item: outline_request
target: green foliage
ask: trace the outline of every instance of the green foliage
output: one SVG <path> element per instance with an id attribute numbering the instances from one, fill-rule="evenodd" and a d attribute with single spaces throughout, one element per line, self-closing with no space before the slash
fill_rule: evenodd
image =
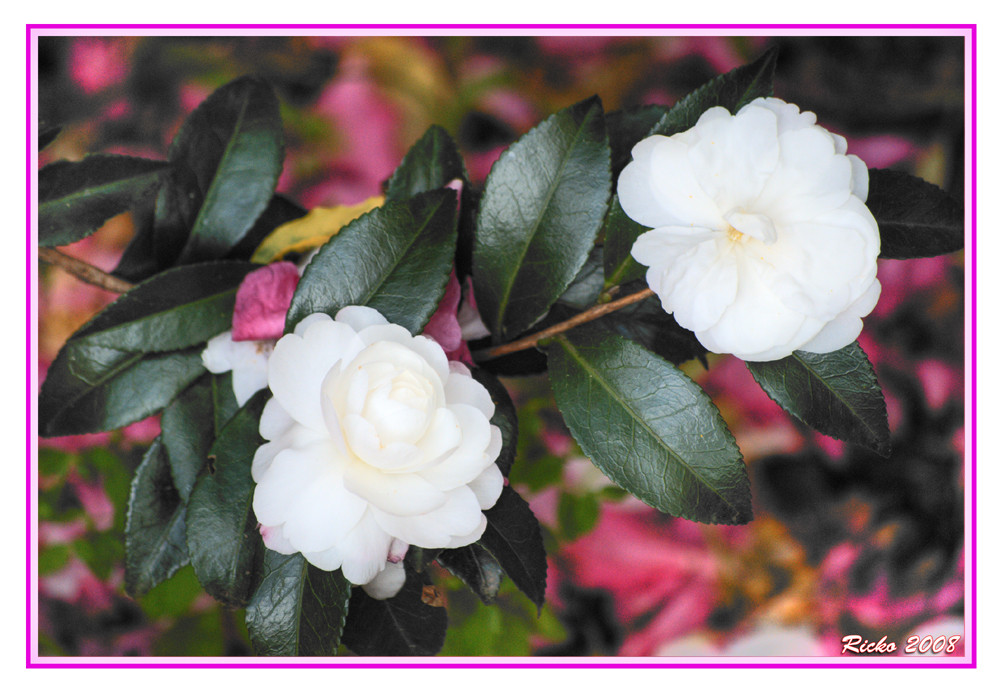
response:
<path id="1" fill-rule="evenodd" d="M 425 589 L 433 587 L 428 575 L 407 571 L 405 584 L 397 595 L 389 599 L 379 600 L 370 597 L 361 589 L 355 589 L 350 598 L 349 617 L 343 632 L 343 644 L 357 655 L 426 656 L 437 654 L 444 642 L 448 619 L 445 609 L 438 605 L 432 605 L 425 602 Z"/>
<path id="2" fill-rule="evenodd" d="M 865 446 L 884 456 L 889 455 L 891 445 L 885 401 L 873 369 L 861 347 L 855 342 L 833 353 L 819 354 L 797 351 L 785 358 L 776 361 L 747 363 L 750 372 L 768 395 L 790 414 L 820 432 L 836 438 Z"/>
<path id="3" fill-rule="evenodd" d="M 539 525 L 528 505 L 510 486 L 505 486 L 496 504 L 484 513 L 487 518 L 487 527 L 479 542 L 499 563 L 504 572 L 523 593 L 541 610 L 544 600 L 547 575 L 547 563 Z"/>
<path id="4" fill-rule="evenodd" d="M 252 506 L 254 484 L 250 473 L 255 451 L 263 441 L 257 431 L 260 416 L 268 396 L 266 392 L 258 392 L 232 419 L 220 432 L 210 451 L 210 471 L 199 479 L 191 495 L 187 515 L 187 543 L 192 566 L 206 592 L 226 605 L 240 607 L 247 605 L 256 584 L 263 555 L 263 547 Z"/>
<path id="5" fill-rule="evenodd" d="M 962 206 L 940 188 L 923 180 L 899 171 L 878 169 L 870 169 L 868 198 L 866 204 L 878 223 L 881 240 L 880 257 L 887 259 L 904 259 L 935 256 L 961 250 L 964 245 L 964 212 Z"/>
<path id="6" fill-rule="evenodd" d="M 614 482 L 651 506 L 673 515 L 708 523 L 745 524 L 752 516 L 749 481 L 736 443 L 714 405 L 705 393 L 674 366 L 634 342 L 598 329 L 579 329 L 557 339 L 550 350 L 550 378 L 557 403 L 575 439 L 590 458 Z"/>
<path id="7" fill-rule="evenodd" d="M 125 589 L 131 595 L 141 595 L 171 576 L 180 568 L 188 564 L 188 556 L 185 538 L 186 507 L 173 483 L 166 451 L 158 437 L 146 453 L 133 481 L 126 527 Z"/>
<path id="8" fill-rule="evenodd" d="M 246 608 L 246 624 L 257 655 L 290 656 L 335 656 L 344 628 L 352 588 L 339 571 L 327 572 L 311 566 L 300 553 L 284 555 L 265 549 L 263 561 L 263 579 Z"/>
<path id="9" fill-rule="evenodd" d="M 441 188 L 454 180 L 466 181 L 468 176 L 462 158 L 454 141 L 444 129 L 438 126 L 432 126 L 410 149 L 388 182 L 386 189 L 386 201 L 404 200 L 421 193 Z"/>
<path id="10" fill-rule="evenodd" d="M 113 155 L 91 155 L 78 162 L 59 161 L 42 168 L 38 174 L 38 243 L 41 248 L 67 245 L 88 236 L 101 227 L 106 220 L 139 204 L 154 192 L 169 164 L 165 162 Z"/>
<path id="11" fill-rule="evenodd" d="M 554 114 L 523 136 L 503 153 L 488 175 L 478 211 L 472 266 L 475 295 L 483 320 L 497 342 L 520 333 L 541 319 L 578 273 L 590 253 L 605 214 L 610 190 L 610 152 L 601 103 L 594 97 Z"/>
<path id="12" fill-rule="evenodd" d="M 404 201 L 388 203 L 351 222 L 322 247 L 307 267 L 294 295 L 287 317 L 286 331 L 291 331 L 300 320 L 313 313 L 324 312 L 333 316 L 340 308 L 351 305 L 366 305 L 377 310 L 391 322 L 402 325 L 414 333 L 419 333 L 435 311 L 444 293 L 453 260 L 456 240 L 456 200 L 454 191 L 440 190 L 421 194 Z"/>
<path id="13" fill-rule="evenodd" d="M 688 130 L 695 125 L 702 114 L 711 107 L 720 106 L 733 113 L 757 98 L 771 96 L 773 89 L 773 81 L 777 58 L 777 49 L 773 47 L 752 63 L 737 68 L 713 79 L 686 96 L 669 109 L 656 125 L 649 131 L 649 135 L 657 134 L 667 136 Z"/>
<path id="14" fill-rule="evenodd" d="M 185 167 L 193 173 L 200 202 L 178 261 L 185 263 L 224 256 L 238 244 L 270 202 L 281 171 L 283 158 L 283 132 L 277 99 L 268 84 L 259 78 L 244 76 L 213 92 L 185 121 L 171 145 L 168 159 L 176 166 Z"/>

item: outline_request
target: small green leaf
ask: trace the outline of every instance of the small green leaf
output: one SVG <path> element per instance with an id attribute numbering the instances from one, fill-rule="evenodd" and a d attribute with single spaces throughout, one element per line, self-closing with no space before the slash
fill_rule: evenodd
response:
<path id="1" fill-rule="evenodd" d="M 516 455 L 517 447 L 517 414 L 513 403 L 507 391 L 499 380 L 492 374 L 479 368 L 475 368 L 471 370 L 473 378 L 486 388 L 495 406 L 495 412 L 490 422 L 500 429 L 503 441 L 501 451 L 496 462 L 504 477 L 508 476 Z"/>
<path id="2" fill-rule="evenodd" d="M 256 653 L 260 655 L 279 656 L 335 656 L 344 628 L 352 588 L 339 571 L 327 572 L 311 566 L 300 553 L 284 555 L 265 549 L 263 565 L 264 577 L 246 608 L 246 624 Z"/>
<path id="3" fill-rule="evenodd" d="M 559 337 L 549 351 L 550 377 L 557 404 L 572 434 L 588 457 L 617 484 L 659 511 L 705 523 L 745 524 L 752 516 L 749 479 L 736 443 L 710 398 L 695 383 L 667 361 L 624 337 L 594 328 L 582 328 Z"/>
<path id="4" fill-rule="evenodd" d="M 678 101 L 660 120 L 648 134 L 656 134 L 668 136 L 688 130 L 695 125 L 702 114 L 711 107 L 721 106 L 734 113 L 758 97 L 771 97 L 778 50 L 776 47 L 770 49 L 754 62 L 737 68 L 713 79 Z"/>
<path id="5" fill-rule="evenodd" d="M 263 556 L 263 547 L 252 506 L 254 485 L 251 475 L 251 466 L 255 452 L 263 441 L 258 432 L 260 415 L 269 396 L 266 392 L 258 392 L 227 424 L 210 450 L 215 471 L 200 478 L 190 498 L 187 523 L 187 541 L 191 563 L 200 582 L 210 595 L 229 606 L 242 607 L 247 604 L 253 592 L 257 570 Z"/>
<path id="6" fill-rule="evenodd" d="M 45 148 L 55 140 L 62 131 L 62 125 L 46 125 L 39 122 L 38 137 L 38 152 Z"/>
<path id="7" fill-rule="evenodd" d="M 444 608 L 426 604 L 423 600 L 424 586 L 431 587 L 432 583 L 427 575 L 407 570 L 405 584 L 396 596 L 383 600 L 371 598 L 361 589 L 355 589 L 351 595 L 348 617 L 343 634 L 343 644 L 355 654 L 365 656 L 427 656 L 436 654 L 443 646 L 447 625 L 447 614 Z"/>
<path id="8" fill-rule="evenodd" d="M 186 266 L 168 270 L 142 283 L 123 294 L 74 334 L 67 343 L 76 346 L 99 346 L 133 352 L 160 352 L 185 348 L 201 343 L 231 328 L 235 294 L 243 278 L 258 266 L 245 262 L 230 261 Z"/>
<path id="9" fill-rule="evenodd" d="M 147 592 L 189 562 L 185 539 L 185 523 L 186 507 L 173 484 L 165 449 L 159 436 L 153 442 L 136 472 L 132 485 L 125 531 L 125 589 L 131 595 L 136 596 Z"/>
<path id="10" fill-rule="evenodd" d="M 747 366 L 758 383 L 771 398 L 790 414 L 823 434 L 862 445 L 888 457 L 891 447 L 885 400 L 871 364 L 863 350 L 856 342 L 834 352 L 819 354 L 797 351 L 783 359 L 767 362 L 747 362 Z"/>
<path id="11" fill-rule="evenodd" d="M 617 195 L 614 195 L 610 209 L 604 224 L 605 243 L 604 248 L 604 259 L 605 287 L 620 285 L 645 278 L 647 268 L 636 261 L 631 255 L 631 250 L 637 238 L 650 229 L 637 223 L 627 216 L 621 208 Z"/>
<path id="12" fill-rule="evenodd" d="M 600 504 L 596 496 L 590 493 L 578 495 L 564 491 L 559 497 L 557 505 L 557 517 L 562 540 L 572 541 L 589 532 L 595 527 L 599 518 Z"/>
<path id="13" fill-rule="evenodd" d="M 444 293 L 454 256 L 456 237 L 456 198 L 453 190 L 439 190 L 420 194 L 408 200 L 386 204 L 367 213 L 349 224 L 323 246 L 307 267 L 293 297 L 286 321 L 286 331 L 291 331 L 300 320 L 313 313 L 322 312 L 334 316 L 340 308 L 351 305 L 366 305 L 377 310 L 392 323 L 400 324 L 415 334 L 421 331 L 436 309 Z"/>
<path id="14" fill-rule="evenodd" d="M 131 208 L 153 193 L 163 174 L 170 167 L 167 162 L 113 155 L 91 155 L 78 162 L 58 161 L 42 168 L 38 174 L 38 244 L 42 247 L 54 247 L 69 244 L 88 236 L 102 226 L 106 220 Z"/>
<path id="15" fill-rule="evenodd" d="M 637 108 L 628 109 L 610 112 L 606 114 L 606 120 L 611 150 L 611 157 L 612 177 L 616 181 L 621 171 L 631 159 L 631 150 L 638 142 L 647 136 L 653 126 L 657 124 L 667 111 L 666 107 L 659 105 L 645 105 Z"/>
<path id="16" fill-rule="evenodd" d="M 469 587 L 483 602 L 488 604 L 494 601 L 500 589 L 503 571 L 498 561 L 487 551 L 479 545 L 474 543 L 460 548 L 444 550 L 437 557 L 439 564 L 447 569 Z"/>
<path id="17" fill-rule="evenodd" d="M 479 542 L 500 564 L 504 572 L 513 582 L 537 607 L 540 612 L 544 602 L 547 574 L 547 563 L 539 524 L 527 503 L 509 486 L 505 486 L 496 504 L 484 512 L 487 519 L 487 527 Z"/>
<path id="18" fill-rule="evenodd" d="M 494 165 L 486 181 L 479 207 L 472 262 L 475 293 L 479 310 L 496 343 L 522 332 L 542 318 L 578 273 L 590 253 L 606 213 L 611 186 L 609 145 L 600 101 L 594 97 L 552 115 L 509 147 Z"/>
<path id="19" fill-rule="evenodd" d="M 215 437 L 211 376 L 202 376 L 166 407 L 161 418 L 162 442 L 166 450 L 174 485 L 183 501 L 187 503 L 199 474 L 207 461 L 209 450 Z"/>
<path id="20" fill-rule="evenodd" d="M 878 223 L 881 240 L 880 257 L 886 259 L 904 259 L 935 256 L 961 250 L 964 245 L 964 212 L 962 206 L 942 189 L 919 178 L 895 170 L 869 169 L 869 190 L 866 204 Z"/>
<path id="21" fill-rule="evenodd" d="M 179 261 L 183 263 L 224 257 L 242 240 L 271 200 L 282 168 L 283 152 L 283 133 L 278 100 L 270 86 L 258 77 L 242 77 L 222 87 L 209 96 L 185 121 L 171 145 L 168 159 L 190 169 L 197 179 L 201 202 Z"/>
<path id="22" fill-rule="evenodd" d="M 388 182 L 386 190 L 386 201 L 404 200 L 421 193 L 441 188 L 456 179 L 467 181 L 467 175 L 463 160 L 453 139 L 442 127 L 433 124 L 426 132 L 410 149 Z"/>
<path id="23" fill-rule="evenodd" d="M 48 437 L 106 431 L 119 428 L 152 415 L 168 404 L 204 371 L 199 348 L 159 354 L 130 353 L 100 346 L 67 344 L 50 367 L 38 397 L 39 433 Z"/>

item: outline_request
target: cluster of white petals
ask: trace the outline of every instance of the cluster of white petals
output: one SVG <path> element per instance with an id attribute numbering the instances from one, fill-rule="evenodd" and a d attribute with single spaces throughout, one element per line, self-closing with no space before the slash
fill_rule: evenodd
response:
<path id="1" fill-rule="evenodd" d="M 666 309 L 712 353 L 731 353 L 744 360 L 765 361 L 783 358 L 796 350 L 826 353 L 845 347 L 859 336 L 862 318 L 872 311 L 881 293 L 875 267 L 881 244 L 877 223 L 865 205 L 868 185 L 867 167 L 855 156 L 846 154 L 846 139 L 816 125 L 816 115 L 775 98 L 758 98 L 733 115 L 719 106 L 706 111 L 691 130 L 668 137 L 655 135 L 637 143 L 618 183 L 619 200 L 628 217 L 652 229 L 639 237 L 632 249 L 633 258 L 648 267 L 647 281 Z"/>
<path id="2" fill-rule="evenodd" d="M 275 342 L 270 340 L 233 341 L 231 330 L 221 333 L 208 341 L 202 355 L 202 361 L 207 370 L 216 374 L 222 374 L 231 371 L 233 391 L 237 402 L 241 407 L 258 391 L 267 387 L 267 377 L 268 361 Z"/>
<path id="3" fill-rule="evenodd" d="M 494 506 L 505 482 L 495 462 L 502 446 L 499 428 L 490 424 L 495 407 L 488 393 L 461 363 L 449 362 L 438 342 L 424 336 L 413 336 L 403 327 L 388 323 L 380 313 L 368 307 L 346 307 L 332 319 L 323 313 L 309 316 L 278 341 L 268 363 L 268 384 L 273 395 L 264 408 L 259 429 L 266 441 L 255 454 L 251 472 L 257 484 L 252 502 L 267 547 L 285 554 L 301 552 L 309 562 L 324 570 L 340 569 L 352 584 L 370 584 L 372 596 L 387 597 L 397 592 L 405 576 L 399 563 L 410 544 L 432 549 L 461 547 L 480 539 L 487 522 L 482 510 Z"/>

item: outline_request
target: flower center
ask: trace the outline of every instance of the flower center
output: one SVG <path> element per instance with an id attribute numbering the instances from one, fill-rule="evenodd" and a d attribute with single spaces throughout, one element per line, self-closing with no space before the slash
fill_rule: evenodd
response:
<path id="1" fill-rule="evenodd" d="M 757 239 L 766 245 L 772 245 L 777 239 L 777 234 L 774 224 L 768 216 L 761 214 L 749 213 L 736 210 L 732 210 L 723 217 L 729 225 L 726 231 L 728 238 L 735 243 L 745 243 L 751 238 Z"/>

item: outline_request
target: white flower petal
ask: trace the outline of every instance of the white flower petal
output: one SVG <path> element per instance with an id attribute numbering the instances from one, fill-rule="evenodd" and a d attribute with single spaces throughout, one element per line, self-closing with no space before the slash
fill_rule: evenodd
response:
<path id="1" fill-rule="evenodd" d="M 862 304 L 872 304 L 879 244 L 877 223 L 864 205 L 868 182 L 867 170 L 858 157 L 846 154 L 846 140 L 816 125 L 816 115 L 774 98 L 754 100 L 734 116 L 718 107 L 707 110 L 692 129 L 669 137 L 653 136 L 639 143 L 618 182 L 618 193 L 624 211 L 637 222 L 655 227 L 634 242 L 632 256 L 647 267 L 646 282 L 681 326 L 691 329 L 706 349 L 750 360 L 777 360 L 806 345 L 828 348 L 858 334 Z"/>
<path id="2" fill-rule="evenodd" d="M 344 557 L 341 567 L 344 577 L 354 584 L 364 584 L 370 582 L 385 565 L 393 538 L 380 527 L 369 510 L 340 544 Z"/>
<path id="3" fill-rule="evenodd" d="M 484 509 L 489 509 L 494 506 L 500 495 L 504 486 L 504 479 L 499 467 L 495 464 L 491 464 L 476 478 L 469 482 L 468 486 L 475 494 L 481 508 Z"/>
<path id="4" fill-rule="evenodd" d="M 362 585 L 363 590 L 371 597 L 380 600 L 391 598 L 398 594 L 405 583 L 406 577 L 404 566 L 401 562 L 397 563 L 387 562 L 384 568 L 370 581 Z"/>
<path id="5" fill-rule="evenodd" d="M 358 332 L 370 326 L 385 325 L 390 323 L 376 310 L 372 308 L 364 306 L 348 306 L 339 310 L 335 317 L 336 321 L 345 323 Z"/>

